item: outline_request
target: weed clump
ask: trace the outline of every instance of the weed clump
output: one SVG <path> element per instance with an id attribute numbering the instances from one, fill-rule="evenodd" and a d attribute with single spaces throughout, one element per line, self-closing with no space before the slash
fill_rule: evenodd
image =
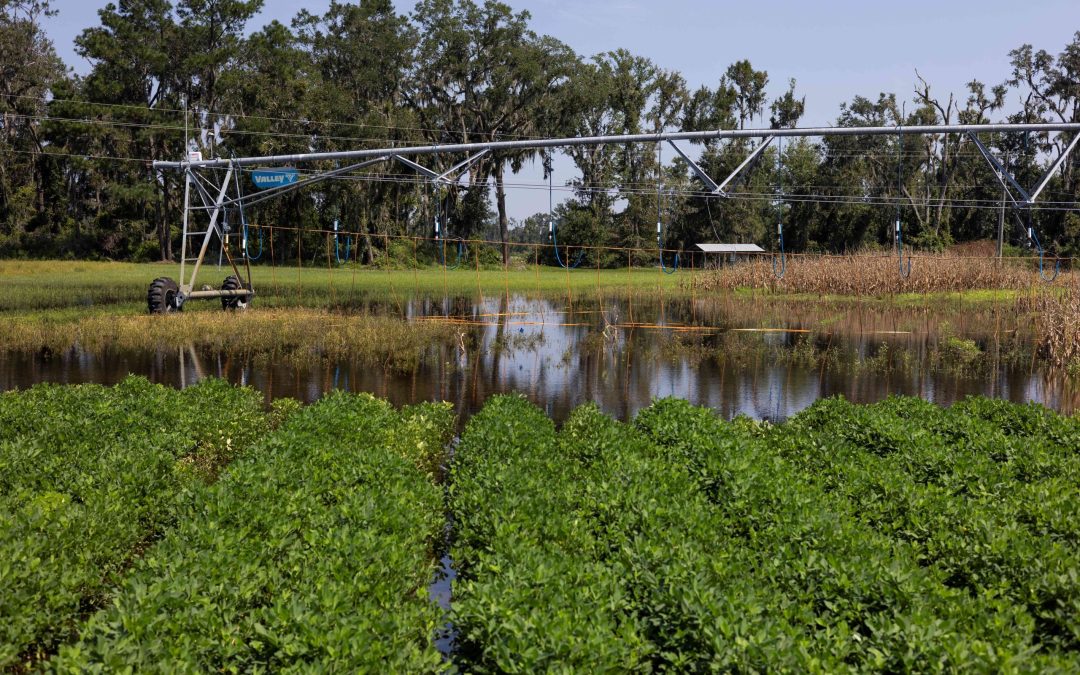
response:
<path id="1" fill-rule="evenodd" d="M 7 350 L 26 353 L 50 352 L 58 353 L 74 348 L 95 352 L 114 351 L 154 351 L 165 347 L 186 346 L 241 357 L 266 357 L 278 360 L 307 361 L 348 357 L 359 362 L 402 372 L 414 370 L 427 349 L 434 344 L 452 344 L 457 337 L 452 326 L 436 322 L 410 322 L 396 317 L 373 315 L 348 315 L 313 309 L 253 309 L 243 313 L 189 312 L 162 317 L 143 315 L 114 316 L 106 314 L 86 316 L 78 320 L 52 320 L 31 315 L 0 324 L 0 345 Z"/>

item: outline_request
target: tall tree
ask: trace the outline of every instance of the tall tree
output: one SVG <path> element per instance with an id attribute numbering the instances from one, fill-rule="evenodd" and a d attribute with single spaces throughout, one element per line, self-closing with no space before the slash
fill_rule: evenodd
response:
<path id="1" fill-rule="evenodd" d="M 320 135 L 319 150 L 341 150 L 354 148 L 358 145 L 385 146 L 406 142 L 417 137 L 414 118 L 406 108 L 403 87 L 416 37 L 406 17 L 397 13 L 389 0 L 362 0 L 356 4 L 346 4 L 334 1 L 322 17 L 303 12 L 293 21 L 314 65 L 311 110 L 321 122 L 314 127 Z M 360 256 L 364 262 L 373 262 L 376 250 L 372 234 L 399 234 L 400 230 L 390 231 L 415 211 L 417 191 L 399 182 L 332 181 L 320 187 L 320 192 L 333 207 L 330 211 L 353 231 L 360 230 L 362 244 Z M 398 173 L 400 168 L 396 164 L 377 168 L 386 175 Z"/>
<path id="2" fill-rule="evenodd" d="M 179 21 L 180 59 L 183 78 L 180 85 L 188 97 L 188 105 L 199 114 L 204 124 L 212 124 L 222 107 L 222 89 L 217 85 L 225 72 L 239 55 L 243 35 L 248 23 L 262 8 L 263 0 L 180 0 L 176 8 Z"/>
<path id="3" fill-rule="evenodd" d="M 1012 73 L 1006 84 L 1021 95 L 1022 109 L 1009 117 L 1009 121 L 1052 122 L 1080 123 L 1080 31 L 1076 31 L 1071 41 L 1057 57 L 1044 50 L 1035 51 L 1031 45 L 1025 44 L 1010 53 Z M 1006 140 L 1012 144 L 1011 151 L 1028 161 L 1016 168 L 1029 180 L 1034 180 L 1039 172 L 1036 163 L 1039 156 L 1056 158 L 1073 138 L 1072 134 L 1060 134 L 1054 137 L 1031 138 L 1015 137 Z M 1080 216 L 1074 212 L 1062 210 L 1038 211 L 1041 229 L 1049 234 L 1049 240 L 1043 244 L 1055 243 L 1060 247 L 1075 252 L 1080 250 Z M 1063 163 L 1050 191 L 1060 203 L 1075 202 L 1080 192 L 1080 174 L 1075 160 Z"/>
<path id="4" fill-rule="evenodd" d="M 180 89 L 183 76 L 176 66 L 181 57 L 180 36 L 171 5 L 167 0 L 123 0 L 117 5 L 111 3 L 99 11 L 100 25 L 86 29 L 76 39 L 76 52 L 92 64 L 91 71 L 80 84 L 77 100 L 55 105 L 60 116 L 71 119 L 90 117 L 101 123 L 72 138 L 73 127 L 59 129 L 57 142 L 75 153 L 160 160 L 182 156 L 182 118 L 176 113 L 181 106 Z M 80 214 L 80 219 L 91 218 L 104 246 L 101 252 L 111 256 L 125 255 L 148 230 L 156 234 L 159 260 L 172 259 L 173 228 L 170 223 L 178 212 L 177 178 L 163 174 L 160 189 L 152 173 L 142 166 L 103 161 L 93 165 L 98 179 L 104 178 L 90 203 L 95 204 L 94 214 Z M 88 184 L 98 182 L 91 176 Z"/>
<path id="5" fill-rule="evenodd" d="M 43 156 L 46 149 L 41 127 L 47 106 L 47 97 L 54 85 L 63 79 L 65 69 L 40 25 L 41 18 L 51 12 L 47 0 L 0 0 L 0 250 L 14 251 L 18 249 L 51 251 L 47 240 L 57 234 L 49 228 L 46 213 L 45 186 L 47 169 Z"/>
<path id="6" fill-rule="evenodd" d="M 822 142 L 822 159 L 819 193 L 824 193 L 825 200 L 819 207 L 818 216 L 810 227 L 809 238 L 827 251 L 847 251 L 885 241 L 894 214 L 883 204 L 896 180 L 895 138 L 883 136 L 844 136 L 825 137 Z M 842 104 L 836 126 L 849 127 L 898 125 L 900 112 L 895 95 L 882 93 L 876 101 L 859 95 L 850 102 Z M 918 118 L 912 117 L 907 122 L 912 123 Z"/>
<path id="7" fill-rule="evenodd" d="M 550 133 L 558 116 L 552 109 L 567 83 L 575 57 L 569 48 L 553 38 L 536 35 L 528 26 L 529 12 L 513 13 L 508 5 L 490 0 L 479 6 L 469 0 L 423 0 L 412 16 L 422 37 L 417 48 L 411 98 L 416 107 L 427 112 L 421 118 L 438 120 L 440 129 L 462 141 L 495 141 Z M 504 265 L 509 261 L 508 217 L 506 208 L 505 171 L 508 165 L 515 173 L 534 151 L 496 151 L 474 170 L 474 177 L 481 180 L 489 171 L 495 182 L 496 202 Z"/>
<path id="8" fill-rule="evenodd" d="M 766 71 L 756 71 L 748 60 L 742 60 L 730 65 L 726 72 L 725 76 L 735 94 L 734 102 L 740 130 L 745 128 L 746 123 L 762 113 L 766 97 L 766 87 L 768 83 L 768 75 Z"/>
<path id="9" fill-rule="evenodd" d="M 789 88 L 782 96 L 773 101 L 770 107 L 771 112 L 770 125 L 772 129 L 795 128 L 805 111 L 805 97 L 796 98 L 795 94 L 796 80 L 792 77 L 789 81 Z"/>

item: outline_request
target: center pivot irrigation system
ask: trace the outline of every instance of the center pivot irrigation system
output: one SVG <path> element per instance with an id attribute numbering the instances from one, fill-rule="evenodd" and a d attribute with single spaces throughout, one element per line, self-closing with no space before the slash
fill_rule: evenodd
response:
<path id="1" fill-rule="evenodd" d="M 167 276 L 154 280 L 147 295 L 150 313 L 178 312 L 189 299 L 220 298 L 224 309 L 244 309 L 254 296 L 249 262 L 259 256 L 249 256 L 245 207 L 327 180 L 351 174 L 381 162 L 396 161 L 412 169 L 436 191 L 455 183 L 467 169 L 487 153 L 512 150 L 562 148 L 571 146 L 640 143 L 670 144 L 707 189 L 707 197 L 738 198 L 726 189 L 740 174 L 753 168 L 772 141 L 792 137 L 895 135 L 967 134 L 991 167 L 1026 228 L 1027 238 L 1039 253 L 1039 277 L 1050 282 L 1057 276 L 1058 266 L 1051 275 L 1043 269 L 1044 251 L 1032 225 L 1031 210 L 1037 198 L 1080 140 L 1080 124 L 1001 124 L 862 127 L 827 127 L 796 129 L 718 130 L 484 142 L 251 157 L 203 159 L 199 153 L 191 153 L 186 162 L 155 161 L 152 166 L 158 171 L 173 170 L 184 172 L 184 204 L 179 283 Z M 1045 133 L 1073 132 L 1073 138 L 1035 187 L 1026 191 L 998 158 L 980 141 L 979 134 L 1004 133 Z M 675 141 L 698 141 L 760 137 L 760 144 L 719 184 L 678 146 Z M 195 286 L 199 272 L 215 237 L 232 270 L 219 289 Z M 244 167 L 291 167 L 319 162 L 335 162 L 333 169 L 312 172 L 301 180 L 292 168 L 253 172 L 273 187 L 245 195 L 240 175 Z M 434 155 L 466 155 L 447 172 L 438 173 L 409 158 Z M 229 253 L 225 238 L 230 230 L 229 214 L 236 214 L 243 232 L 239 264 Z M 773 259 L 774 273 L 781 278 L 787 266 L 783 246 L 783 215 L 777 224 L 777 250 Z M 434 238 L 445 262 L 446 232 L 436 214 L 434 221 Z M 663 268 L 663 222 L 658 207 L 657 238 Z M 898 214 L 895 225 L 895 241 L 902 265 L 901 222 Z M 554 241 L 554 228 L 549 216 L 549 236 Z M 777 198 L 782 205 L 782 188 L 778 186 Z"/>

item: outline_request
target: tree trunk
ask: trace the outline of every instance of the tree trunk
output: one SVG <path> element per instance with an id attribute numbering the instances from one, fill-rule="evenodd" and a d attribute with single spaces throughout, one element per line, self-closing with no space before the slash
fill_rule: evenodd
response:
<path id="1" fill-rule="evenodd" d="M 903 193 L 907 198 L 921 230 L 926 229 L 927 225 L 926 220 L 922 211 L 919 203 L 917 203 L 913 195 L 909 190 L 905 184 L 901 188 Z"/>
<path id="2" fill-rule="evenodd" d="M 363 221 L 357 225 L 358 236 L 363 239 L 363 253 L 354 257 L 360 264 L 367 265 L 375 264 L 375 250 L 371 235 L 373 228 L 377 234 L 381 224 L 387 221 L 386 213 L 390 206 L 386 200 L 381 200 L 373 209 L 370 200 L 366 208 L 361 207 L 358 216 Z M 359 249 L 359 240 L 356 244 Z"/>
<path id="3" fill-rule="evenodd" d="M 8 196 L 7 182 L 6 161 L 0 161 L 0 212 L 6 210 L 9 201 Z"/>
<path id="4" fill-rule="evenodd" d="M 33 174 L 36 183 L 35 188 L 37 210 L 39 214 L 44 213 L 45 207 L 45 192 L 44 185 L 45 179 L 44 172 L 41 161 L 40 154 L 35 153 L 32 160 L 34 169 Z"/>
<path id="5" fill-rule="evenodd" d="M 170 221 L 170 181 L 168 175 L 163 171 L 156 172 L 151 168 L 149 172 L 148 179 L 155 182 L 160 180 L 160 189 L 156 212 L 158 245 L 160 257 L 162 262 L 172 261 L 172 245 Z M 148 146 L 152 161 L 156 160 L 165 155 L 162 144 L 152 137 Z"/>
<path id="6" fill-rule="evenodd" d="M 496 160 L 494 164 L 494 172 L 496 184 L 496 194 L 500 236 L 502 245 L 502 255 L 504 267 L 509 264 L 508 221 L 506 209 L 505 188 L 504 190 L 503 176 L 504 166 L 501 161 Z"/>
<path id="7" fill-rule="evenodd" d="M 361 262 L 366 265 L 374 264 L 375 260 L 375 255 L 371 235 L 369 230 L 370 226 L 366 223 L 362 228 L 362 232 L 364 243 L 364 253 Z"/>
<path id="8" fill-rule="evenodd" d="M 162 180 L 160 198 L 158 203 L 157 218 L 158 239 L 160 259 L 162 262 L 171 261 L 171 243 L 170 228 L 168 224 L 168 199 L 169 195 L 168 186 L 168 179 L 162 174 Z"/>

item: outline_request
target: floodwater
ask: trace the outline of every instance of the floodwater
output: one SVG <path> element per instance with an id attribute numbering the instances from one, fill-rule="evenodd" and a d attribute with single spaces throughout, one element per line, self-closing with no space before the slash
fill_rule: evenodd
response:
<path id="1" fill-rule="evenodd" d="M 775 421 L 787 418 L 824 396 L 842 395 L 855 402 L 873 402 L 894 394 L 914 395 L 946 405 L 975 393 L 1020 402 L 1035 401 L 1069 414 L 1080 408 L 1080 390 L 1066 378 L 1046 373 L 1034 357 L 1025 320 L 1011 310 L 962 305 L 911 309 L 857 305 L 841 309 L 790 303 L 778 304 L 752 298 L 664 299 L 621 296 L 587 300 L 510 297 L 418 300 L 358 308 L 396 313 L 415 321 L 450 321 L 458 328 L 459 338 L 429 347 L 415 370 L 400 373 L 348 359 L 273 362 L 264 358 L 243 359 L 179 345 L 151 352 L 93 353 L 74 349 L 63 354 L 0 354 L 0 391 L 46 382 L 112 384 L 131 373 L 180 388 L 212 375 L 260 389 L 268 399 L 288 396 L 310 403 L 333 389 L 369 392 L 399 405 L 432 399 L 453 402 L 463 419 L 478 410 L 489 396 L 520 391 L 559 422 L 580 404 L 591 401 L 616 418 L 627 420 L 656 397 L 676 396 L 713 409 L 726 418 L 741 414 Z"/>
<path id="2" fill-rule="evenodd" d="M 1033 400 L 1070 415 L 1080 408 L 1080 388 L 1065 377 L 1046 372 L 1033 354 L 1032 329 L 1026 316 L 1008 308 L 954 305 L 909 308 L 856 304 L 846 307 L 770 302 L 763 298 L 662 299 L 619 296 L 601 299 L 456 298 L 360 303 L 356 311 L 392 313 L 416 322 L 439 321 L 455 325 L 455 338 L 428 346 L 415 369 L 402 373 L 356 360 L 240 358 L 179 345 L 148 352 L 91 352 L 75 349 L 59 354 L 0 353 L 0 390 L 25 388 L 41 382 L 114 384 L 131 372 L 170 386 L 184 387 L 211 376 L 260 389 L 268 400 L 287 396 L 311 403 L 333 389 L 372 393 L 399 405 L 429 400 L 452 401 L 463 422 L 493 394 L 521 392 L 561 423 L 577 405 L 592 401 L 609 414 L 626 421 L 657 397 L 676 396 L 713 409 L 727 419 L 741 414 L 774 421 L 786 419 L 823 397 L 841 395 L 855 402 L 873 402 L 895 394 L 913 395 L 946 405 L 975 393 L 1025 403 Z M 450 611 L 457 572 L 449 553 L 453 525 L 448 520 L 438 568 L 427 590 L 443 611 Z M 449 659 L 457 635 L 448 620 L 432 636 L 437 649 Z"/>

